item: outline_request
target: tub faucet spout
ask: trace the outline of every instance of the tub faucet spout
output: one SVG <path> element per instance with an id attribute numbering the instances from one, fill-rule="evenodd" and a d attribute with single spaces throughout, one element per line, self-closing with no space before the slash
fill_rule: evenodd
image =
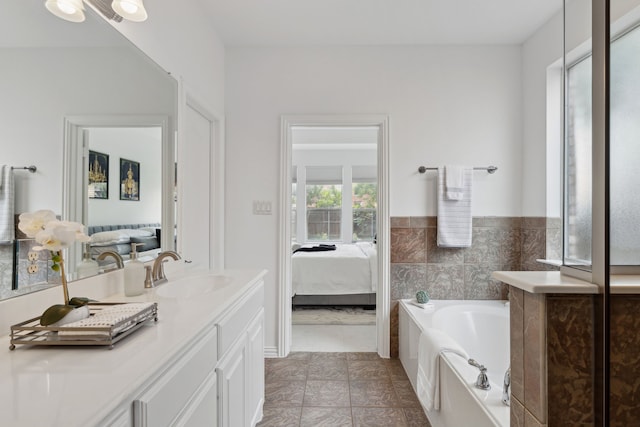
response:
<path id="1" fill-rule="evenodd" d="M 503 386 L 503 390 L 502 401 L 505 405 L 510 406 L 510 389 L 511 385 L 510 376 L 510 366 L 505 373 Z"/>
<path id="2" fill-rule="evenodd" d="M 490 390 L 491 386 L 488 377 L 486 373 L 487 370 L 485 366 L 479 363 L 473 359 L 469 359 L 468 362 L 471 365 L 479 369 L 480 372 L 476 381 L 475 386 L 482 390 Z"/>

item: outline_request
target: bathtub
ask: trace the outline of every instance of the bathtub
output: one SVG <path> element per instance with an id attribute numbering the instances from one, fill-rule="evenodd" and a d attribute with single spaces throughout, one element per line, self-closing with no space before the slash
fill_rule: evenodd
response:
<path id="1" fill-rule="evenodd" d="M 510 420 L 510 408 L 502 403 L 502 394 L 504 375 L 509 365 L 510 352 L 509 341 L 509 307 L 504 301 L 435 300 L 432 307 L 420 308 L 410 304 L 408 299 L 400 303 L 399 316 L 399 355 L 403 366 L 408 375 L 414 390 L 416 389 L 419 338 L 423 328 L 437 328 L 447 333 L 466 350 L 469 356 L 485 366 L 491 385 L 491 390 L 485 391 L 478 389 L 474 386 L 479 370 L 471 366 L 460 356 L 446 352 L 440 360 L 440 386 L 441 406 L 440 410 L 424 411 L 433 427 L 484 426 L 508 427 Z"/>

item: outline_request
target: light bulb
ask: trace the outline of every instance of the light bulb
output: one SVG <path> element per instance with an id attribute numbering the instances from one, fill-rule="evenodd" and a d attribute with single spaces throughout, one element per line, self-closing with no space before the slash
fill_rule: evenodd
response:
<path id="1" fill-rule="evenodd" d="M 57 2 L 57 6 L 59 10 L 66 14 L 71 15 L 77 12 L 77 9 L 71 4 L 63 0 L 58 0 Z"/>
<path id="2" fill-rule="evenodd" d="M 138 10 L 138 6 L 135 4 L 125 1 L 120 2 L 120 7 L 126 12 L 130 14 L 135 14 Z"/>
<path id="3" fill-rule="evenodd" d="M 125 19 L 135 22 L 139 22 L 143 21 L 147 19 L 147 13 L 145 9 L 143 4 L 143 0 L 113 0 L 112 7 L 114 11 Z"/>
<path id="4" fill-rule="evenodd" d="M 82 0 L 47 0 L 45 3 L 45 7 L 54 15 L 65 20 L 73 22 L 81 22 L 85 20 L 84 9 Z"/>

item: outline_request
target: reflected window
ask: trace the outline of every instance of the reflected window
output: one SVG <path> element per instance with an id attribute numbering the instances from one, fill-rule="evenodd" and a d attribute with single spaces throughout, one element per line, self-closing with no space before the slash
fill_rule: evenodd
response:
<path id="1" fill-rule="evenodd" d="M 640 199 L 636 196 L 640 183 L 640 145 L 637 141 L 640 137 L 640 86 L 637 79 L 640 74 L 640 29 L 637 27 L 615 39 L 611 44 L 610 123 L 610 179 L 611 191 L 610 198 L 611 226 L 610 235 L 611 265 L 640 265 L 640 228 L 637 224 L 637 213 L 640 209 Z M 592 158 L 591 149 L 591 56 L 567 67 L 566 149 L 565 204 L 565 265 L 591 266 L 591 162 Z"/>

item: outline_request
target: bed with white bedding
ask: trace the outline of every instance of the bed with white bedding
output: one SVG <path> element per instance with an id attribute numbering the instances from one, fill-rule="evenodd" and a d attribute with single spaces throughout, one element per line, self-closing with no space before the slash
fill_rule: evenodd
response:
<path id="1" fill-rule="evenodd" d="M 292 255 L 292 277 L 293 305 L 375 305 L 375 294 L 377 287 L 377 257 L 375 244 L 368 242 L 358 242 L 354 244 L 336 244 L 336 251 L 308 252 L 297 252 Z"/>

